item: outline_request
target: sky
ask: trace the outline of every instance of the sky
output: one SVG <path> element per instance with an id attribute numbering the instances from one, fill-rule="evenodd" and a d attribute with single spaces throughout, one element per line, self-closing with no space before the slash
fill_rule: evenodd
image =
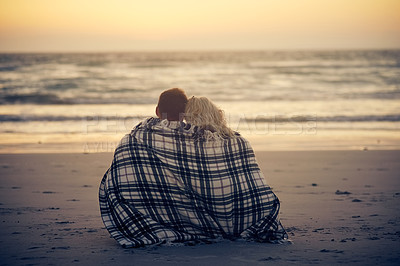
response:
<path id="1" fill-rule="evenodd" d="M 174 50 L 247 50 L 288 49 L 361 49 L 400 48 L 400 0 L 139 0 L 0 0 L 0 52 L 72 52 Z"/>

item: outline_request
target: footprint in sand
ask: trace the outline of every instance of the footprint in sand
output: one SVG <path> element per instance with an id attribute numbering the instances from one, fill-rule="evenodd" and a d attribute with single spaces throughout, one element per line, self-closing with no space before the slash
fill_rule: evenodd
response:
<path id="1" fill-rule="evenodd" d="M 57 224 L 71 224 L 75 222 L 67 221 L 61 221 L 59 222 L 54 222 Z"/>
<path id="2" fill-rule="evenodd" d="M 333 250 L 324 249 L 320 250 L 320 252 L 327 253 L 342 253 L 345 251 L 337 250 Z"/>
<path id="3" fill-rule="evenodd" d="M 358 199 L 353 199 L 352 202 L 362 202 L 362 200 Z"/>
<path id="4" fill-rule="evenodd" d="M 275 257 L 268 257 L 266 258 L 261 259 L 258 261 L 274 261 L 281 260 L 281 258 L 279 257 L 273 258 Z"/>
<path id="5" fill-rule="evenodd" d="M 53 247 L 50 249 L 55 250 L 66 250 L 70 249 L 70 246 L 63 246 L 65 247 L 62 246 L 60 247 Z"/>
<path id="6" fill-rule="evenodd" d="M 344 191 L 337 190 L 335 193 L 337 195 L 350 195 L 351 193 L 352 192 Z"/>
<path id="7" fill-rule="evenodd" d="M 48 191 L 44 191 L 41 193 L 46 194 L 54 194 L 58 192 Z"/>
<path id="8" fill-rule="evenodd" d="M 348 241 L 352 241 L 352 242 L 356 241 L 356 238 L 344 238 L 346 239 L 342 239 L 340 242 L 344 243 Z"/>

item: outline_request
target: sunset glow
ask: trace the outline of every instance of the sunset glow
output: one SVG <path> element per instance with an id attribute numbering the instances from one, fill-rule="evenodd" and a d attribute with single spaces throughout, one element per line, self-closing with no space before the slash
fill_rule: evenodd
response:
<path id="1" fill-rule="evenodd" d="M 240 0 L 236 1 L 220 0 L 206 0 L 202 1 L 186 0 L 165 1 L 161 0 L 137 1 L 124 0 L 108 1 L 104 0 L 66 1 L 42 0 L 0 0 L 0 51 L 58 51 L 139 50 L 220 49 L 243 49 L 362 48 L 400 48 L 400 0 L 329 0 L 325 1 L 315 0 Z"/>

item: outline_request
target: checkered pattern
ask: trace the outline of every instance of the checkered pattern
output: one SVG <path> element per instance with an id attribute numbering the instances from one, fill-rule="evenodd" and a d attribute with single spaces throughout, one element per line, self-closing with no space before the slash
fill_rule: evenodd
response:
<path id="1" fill-rule="evenodd" d="M 248 142 L 239 135 L 229 139 L 216 138 L 210 131 L 204 131 L 181 122 L 149 118 L 135 127 L 132 132 L 124 137 L 116 149 L 113 162 L 101 181 L 99 196 L 101 215 L 105 226 L 113 237 L 124 247 L 137 247 L 150 244 L 170 243 L 190 241 L 206 241 L 219 238 L 226 238 L 230 239 L 243 238 L 261 241 L 281 240 L 287 237 L 286 233 L 278 219 L 279 201 L 265 181 L 264 177 L 257 164 L 254 153 Z"/>

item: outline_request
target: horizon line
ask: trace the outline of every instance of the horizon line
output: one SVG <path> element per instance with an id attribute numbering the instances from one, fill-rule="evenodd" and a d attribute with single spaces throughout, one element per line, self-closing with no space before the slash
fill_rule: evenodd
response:
<path id="1" fill-rule="evenodd" d="M 0 54 L 48 54 L 52 53 L 56 54 L 61 53 L 65 54 L 68 53 L 72 54 L 87 53 L 152 53 L 175 53 L 182 52 L 180 53 L 213 52 L 278 52 L 315 51 L 313 52 L 322 51 L 320 52 L 329 51 L 367 51 L 390 50 L 400 50 L 400 46 L 398 47 L 393 47 L 369 48 L 365 47 L 353 48 L 349 47 L 325 48 L 270 48 L 261 49 L 247 48 L 240 49 L 226 48 L 204 49 L 133 49 L 127 50 L 123 49 L 109 50 L 85 50 L 87 49 L 79 50 L 13 50 L 0 50 Z"/>

